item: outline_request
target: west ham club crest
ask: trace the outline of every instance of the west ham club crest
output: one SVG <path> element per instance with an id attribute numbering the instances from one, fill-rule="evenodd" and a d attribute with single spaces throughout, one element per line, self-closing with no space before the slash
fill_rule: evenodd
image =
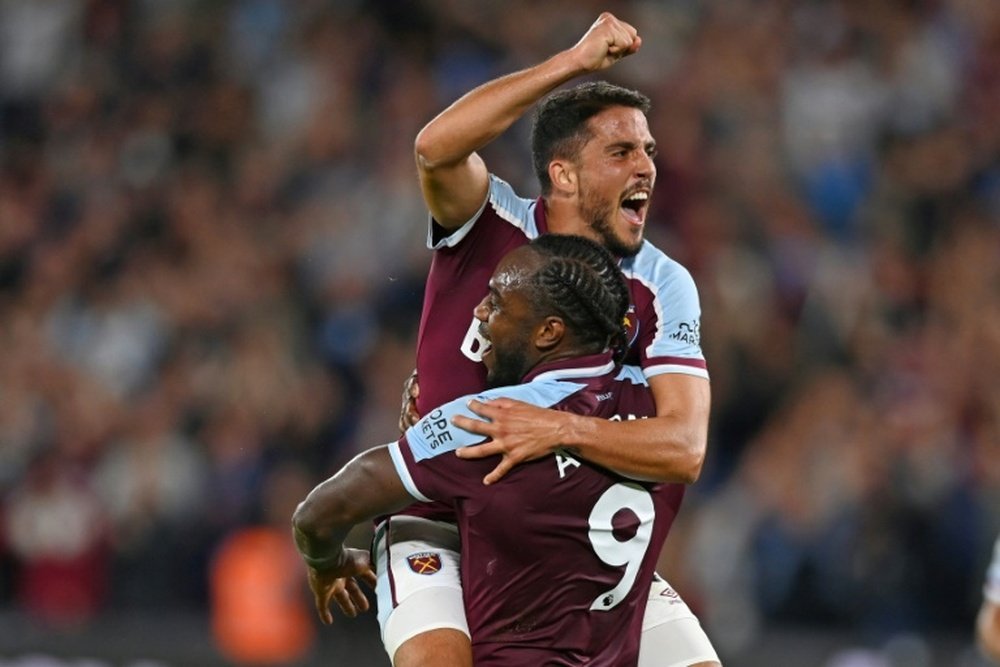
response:
<path id="1" fill-rule="evenodd" d="M 434 574 L 440 570 L 442 564 L 439 554 L 431 552 L 422 552 L 407 556 L 407 561 L 411 570 L 418 574 L 425 575 L 430 575 Z"/>

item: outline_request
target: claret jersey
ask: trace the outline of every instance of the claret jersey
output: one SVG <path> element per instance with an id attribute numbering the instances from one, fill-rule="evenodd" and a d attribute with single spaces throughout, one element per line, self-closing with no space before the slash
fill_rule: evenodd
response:
<path id="1" fill-rule="evenodd" d="M 521 198 L 508 183 L 491 174 L 487 199 L 479 212 L 463 226 L 447 235 L 431 219 L 427 246 L 434 251 L 426 285 L 417 343 L 416 361 L 420 390 L 416 406 L 422 416 L 459 396 L 480 392 L 486 385 L 486 371 L 481 361 L 484 342 L 479 336 L 474 309 L 487 294 L 490 276 L 501 259 L 510 251 L 549 231 L 542 200 Z M 696 286 L 686 269 L 646 241 L 636 255 L 620 262 L 629 287 L 631 303 L 627 318 L 630 349 L 625 362 L 648 378 L 661 373 L 686 373 L 708 378 L 699 338 L 700 308 Z M 421 503 L 412 506 L 401 513 L 449 521 L 448 511 L 436 504 Z"/>
<path id="2" fill-rule="evenodd" d="M 389 448 L 396 470 L 414 499 L 442 501 L 454 508 L 461 536 L 463 588 L 476 665 L 559 665 L 624 666 L 636 663 L 645 605 L 656 561 L 685 491 L 682 485 L 639 482 L 576 458 L 564 451 L 518 466 L 496 485 L 484 486 L 481 478 L 497 464 L 498 456 L 473 462 L 456 458 L 454 450 L 482 439 L 450 424 L 454 414 L 470 414 L 465 396 L 433 410 Z M 652 398 L 640 374 L 616 371 L 608 353 L 541 365 L 519 385 L 476 393 L 482 401 L 506 396 L 546 407 L 608 418 L 637 418 L 654 414 Z"/>
<path id="3" fill-rule="evenodd" d="M 417 346 L 416 361 L 420 390 L 417 406 L 422 415 L 459 396 L 480 391 L 485 385 L 485 370 L 480 362 L 483 342 L 478 336 L 473 310 L 487 293 L 489 280 L 499 260 L 510 251 L 549 231 L 542 201 L 522 198 L 504 181 L 491 174 L 488 197 L 481 211 L 463 226 L 444 237 L 432 220 L 427 243 L 434 252 L 426 285 Z M 708 377 L 699 337 L 700 308 L 696 286 L 685 268 L 646 241 L 637 254 L 620 263 L 631 293 L 631 307 L 628 317 L 630 353 L 626 363 L 640 366 L 646 378 L 662 373 L 684 373 Z"/>

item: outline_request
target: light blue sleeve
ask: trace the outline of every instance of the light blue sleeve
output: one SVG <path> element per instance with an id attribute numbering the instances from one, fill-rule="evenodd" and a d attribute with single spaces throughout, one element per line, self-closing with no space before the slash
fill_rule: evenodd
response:
<path id="1" fill-rule="evenodd" d="M 501 219 L 523 230 L 528 238 L 533 239 L 539 235 L 534 218 L 535 201 L 519 196 L 507 182 L 490 173 L 487 198 L 474 216 L 460 227 L 444 237 L 435 238 L 433 218 L 428 216 L 427 248 L 433 250 L 456 246 L 467 236 L 488 207 L 492 208 Z"/>
<path id="2" fill-rule="evenodd" d="M 394 467 L 399 477 L 407 491 L 418 501 L 423 502 L 432 502 L 433 500 L 424 495 L 416 485 L 405 457 L 400 449 L 400 441 L 388 443 L 387 447 Z"/>
<path id="3" fill-rule="evenodd" d="M 650 377 L 663 373 L 683 373 L 708 378 L 708 373 L 700 343 L 700 323 L 701 311 L 697 287 L 688 270 L 647 242 L 638 254 L 621 265 L 626 276 L 642 284 L 652 296 L 651 310 L 640 313 L 640 329 L 637 344 L 645 376 Z"/>
<path id="4" fill-rule="evenodd" d="M 644 375 L 641 367 L 632 365 L 623 365 L 620 369 L 618 374 L 615 379 L 618 381 L 627 381 L 632 384 L 645 386 L 648 387 L 648 381 Z"/>
<path id="5" fill-rule="evenodd" d="M 482 419 L 469 409 L 468 402 L 473 399 L 485 402 L 503 397 L 519 400 L 541 407 L 551 407 L 587 386 L 569 381 L 546 380 L 508 387 L 492 389 L 479 394 L 462 397 L 432 411 L 406 431 L 406 440 L 416 461 L 427 459 L 466 446 L 477 444 L 483 441 L 484 437 L 454 426 L 451 420 L 458 414 L 474 419 Z"/>

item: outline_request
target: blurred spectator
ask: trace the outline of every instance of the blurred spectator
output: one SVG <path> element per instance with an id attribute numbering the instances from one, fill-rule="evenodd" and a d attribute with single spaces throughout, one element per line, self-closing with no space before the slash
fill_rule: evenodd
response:
<path id="1" fill-rule="evenodd" d="M 95 487 L 110 515 L 115 559 L 112 581 L 116 603 L 125 606 L 159 606 L 172 604 L 185 592 L 184 551 L 192 527 L 206 504 L 205 465 L 195 444 L 177 431 L 178 419 L 176 407 L 158 393 L 147 397 L 125 418 L 121 436 L 110 443 L 93 473 Z"/>
<path id="2" fill-rule="evenodd" d="M 606 2 L 408 3 L 251 0 L 150 2 L 0 0 L 0 396 L 0 475 L 4 520 L 3 561 L 18 579 L 0 588 L 6 606 L 81 619 L 98 609 L 160 605 L 203 609 L 210 601 L 209 564 L 224 537 L 257 521 L 267 481 L 287 461 L 308 467 L 311 486 L 360 449 L 393 437 L 401 383 L 411 370 L 425 265 L 426 216 L 414 174 L 411 148 L 418 128 L 471 82 L 535 61 L 581 33 Z M 649 237 L 692 270 L 703 298 L 702 341 L 712 374 L 714 402 L 708 463 L 660 563 L 699 610 L 721 652 L 736 655 L 768 627 L 837 627 L 878 644 L 899 632 L 966 631 L 978 607 L 982 557 L 1000 528 L 1000 5 L 993 0 L 711 2 L 620 0 L 612 10 L 639 26 L 644 48 L 614 75 L 652 96 L 659 174 Z M 525 123 L 487 148 L 499 175 L 530 189 L 523 151 Z M 57 597 L 45 568 L 76 582 Z M 82 522 L 70 532 L 48 530 L 71 516 Z"/>
<path id="3" fill-rule="evenodd" d="M 312 478 L 302 467 L 281 464 L 269 473 L 261 494 L 262 520 L 233 531 L 222 541 L 211 565 L 211 604 L 213 633 L 222 653 L 237 664 L 291 665 L 302 659 L 313 645 L 315 634 L 311 598 L 305 588 L 305 572 L 289 539 L 288 517 L 302 497 L 309 492 Z"/>
<path id="4" fill-rule="evenodd" d="M 43 621 L 59 626 L 79 626 L 100 610 L 106 599 L 109 570 L 108 545 L 109 529 L 101 505 L 79 470 L 68 465 L 52 450 L 39 453 L 8 498 L 3 516 L 4 539 L 16 561 L 17 583 L 15 593 L 23 609 Z"/>

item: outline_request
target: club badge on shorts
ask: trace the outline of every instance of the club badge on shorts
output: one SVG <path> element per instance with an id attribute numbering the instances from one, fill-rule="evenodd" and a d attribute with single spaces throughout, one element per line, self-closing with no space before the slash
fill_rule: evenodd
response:
<path id="1" fill-rule="evenodd" d="M 412 571 L 418 574 L 425 575 L 431 575 L 436 573 L 440 570 L 442 565 L 440 555 L 433 552 L 421 552 L 407 556 L 407 561 Z"/>

